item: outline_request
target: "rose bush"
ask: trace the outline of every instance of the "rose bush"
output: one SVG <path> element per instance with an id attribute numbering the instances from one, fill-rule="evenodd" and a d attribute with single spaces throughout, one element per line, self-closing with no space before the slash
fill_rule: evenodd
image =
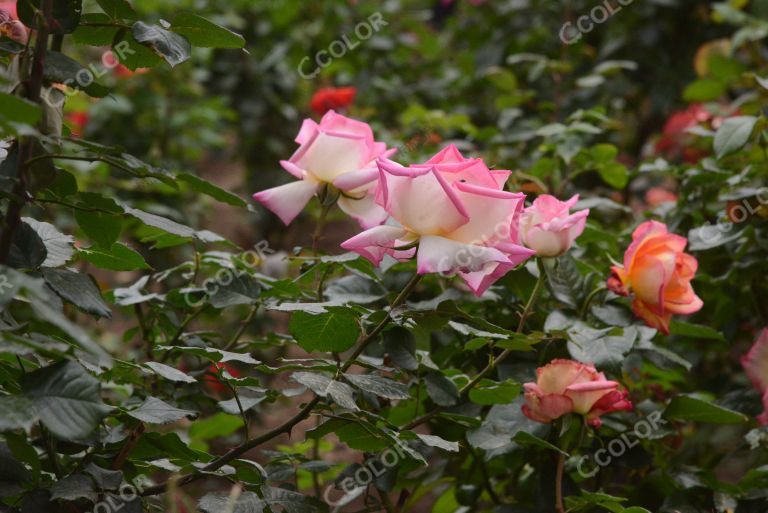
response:
<path id="1" fill-rule="evenodd" d="M 768 345 L 765 268 L 768 234 L 766 8 L 758 2 L 634 2 L 614 11 L 571 46 L 557 37 L 567 19 L 599 15 L 609 4 L 453 0 L 428 2 L 233 2 L 26 0 L 0 3 L 0 482 L 0 513 L 38 513 L 173 511 L 212 513 L 465 512 L 765 513 L 768 502 Z"/>

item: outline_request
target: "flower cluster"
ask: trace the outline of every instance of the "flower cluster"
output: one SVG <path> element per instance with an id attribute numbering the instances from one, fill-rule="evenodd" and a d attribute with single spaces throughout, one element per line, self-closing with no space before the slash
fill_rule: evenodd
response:
<path id="1" fill-rule="evenodd" d="M 406 166 L 389 159 L 396 151 L 375 140 L 372 128 L 368 124 L 328 110 L 319 123 L 306 119 L 296 139 L 299 147 L 289 160 L 281 161 L 281 166 L 298 180 L 256 193 L 252 196 L 288 224 L 294 220 L 314 195 L 321 194 L 326 201 L 329 189 L 340 208 L 359 223 L 364 231 L 340 244 L 343 248 L 358 253 L 378 266 L 386 256 L 399 260 L 416 259 L 419 274 L 438 273 L 460 276 L 472 292 L 479 296 L 500 278 L 532 256 L 557 257 L 569 250 L 585 228 L 589 209 L 572 212 L 579 199 L 576 195 L 565 202 L 543 193 L 525 209 L 525 193 L 504 190 L 510 171 L 490 169 L 482 159 L 466 157 L 452 144 L 424 162 Z M 649 325 L 668 334 L 671 314 L 686 314 L 700 310 L 702 303 L 689 284 L 698 266 L 695 258 L 682 252 L 687 239 L 667 232 L 664 223 L 647 222 L 638 227 L 624 260 L 624 267 L 615 266 L 607 286 L 622 296 L 634 291 L 633 311 Z"/>
<path id="2" fill-rule="evenodd" d="M 254 198 L 279 216 L 286 224 L 290 223 L 321 188 L 331 186 L 339 191 L 338 206 L 357 221 L 366 230 L 341 244 L 343 248 L 357 252 L 378 266 L 386 254 L 400 261 L 416 257 L 419 274 L 434 273 L 458 274 L 475 294 L 480 295 L 493 283 L 533 255 L 551 257 L 560 255 L 567 251 L 584 228 L 588 210 L 570 213 L 578 198 L 563 202 L 544 194 L 525 210 L 525 194 L 504 190 L 510 171 L 490 169 L 481 158 L 465 158 L 455 146 L 448 146 L 424 163 L 405 166 L 388 159 L 395 151 L 374 140 L 372 129 L 368 124 L 342 116 L 331 110 L 325 114 L 319 124 L 306 119 L 296 140 L 300 147 L 290 159 L 280 164 L 299 181 L 256 193 Z"/>

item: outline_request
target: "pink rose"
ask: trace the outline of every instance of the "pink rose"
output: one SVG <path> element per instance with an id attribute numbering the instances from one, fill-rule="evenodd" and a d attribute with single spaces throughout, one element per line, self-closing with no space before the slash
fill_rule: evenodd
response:
<path id="1" fill-rule="evenodd" d="M 381 224 L 387 217 L 386 212 L 373 200 L 379 174 L 374 161 L 380 157 L 386 157 L 394 153 L 395 149 L 387 149 L 385 143 L 374 141 L 372 129 L 368 124 L 337 114 L 331 110 L 324 115 L 319 125 L 310 119 L 305 119 L 295 140 L 300 146 L 289 160 L 280 162 L 283 168 L 299 180 L 294 182 L 255 193 L 253 197 L 281 218 L 288 225 L 302 210 L 323 184 L 331 184 L 342 192 L 338 200 L 339 207 L 359 222 L 364 229 Z"/>
<path id="2" fill-rule="evenodd" d="M 541 257 L 553 257 L 562 255 L 570 248 L 575 240 L 584 230 L 587 216 L 589 215 L 589 208 L 570 214 L 570 209 L 578 200 L 578 194 L 565 202 L 561 201 L 550 195 L 542 195 L 535 199 L 532 205 L 524 210 L 521 221 L 521 234 L 523 242 L 527 247 L 535 250 L 537 255 Z"/>
<path id="3" fill-rule="evenodd" d="M 601 426 L 600 416 L 615 411 L 630 410 L 634 407 L 629 400 L 626 390 L 619 390 L 618 382 L 607 380 L 603 373 L 597 372 L 594 366 L 577 362 L 572 360 L 556 359 L 545 366 L 537 369 L 537 383 L 524 383 L 525 403 L 522 407 L 523 413 L 532 420 L 543 423 L 549 423 L 565 414 L 574 413 L 585 416 L 588 423 L 596 427 Z"/>
<path id="4" fill-rule="evenodd" d="M 701 309 L 704 303 L 695 293 L 690 283 L 694 276 L 698 265 L 696 258 L 683 252 L 687 242 L 686 238 L 675 234 L 669 233 L 665 224 L 655 221 L 646 221 L 637 227 L 633 233 L 633 241 L 625 252 L 623 266 L 611 266 L 612 275 L 607 281 L 608 288 L 615 293 L 626 296 L 634 292 L 632 307 L 635 314 L 644 320 L 647 325 L 668 334 L 672 314 L 691 314 Z"/>
<path id="5" fill-rule="evenodd" d="M 342 243 L 342 247 L 360 254 L 378 265 L 385 254 L 401 259 L 411 258 L 417 250 L 417 266 L 419 274 L 432 273 L 459 274 L 476 295 L 481 295 L 491 284 L 532 255 L 533 251 L 519 245 L 518 225 L 525 194 L 507 192 L 502 190 L 510 171 L 491 171 L 480 158 L 464 158 L 456 147 L 451 144 L 425 163 L 406 167 L 386 159 L 379 159 L 380 180 L 376 200 L 399 225 L 376 226 Z"/>
<path id="6" fill-rule="evenodd" d="M 762 395 L 762 400 L 765 411 L 757 417 L 758 421 L 763 425 L 768 425 L 768 328 L 764 328 L 760 333 L 750 350 L 741 360 L 742 365 L 747 375 L 753 383 L 755 387 Z"/>
<path id="7" fill-rule="evenodd" d="M 26 44 L 28 39 L 28 32 L 26 27 L 18 19 L 16 12 L 16 2 L 0 2 L 0 36 L 5 36 L 21 44 Z"/>

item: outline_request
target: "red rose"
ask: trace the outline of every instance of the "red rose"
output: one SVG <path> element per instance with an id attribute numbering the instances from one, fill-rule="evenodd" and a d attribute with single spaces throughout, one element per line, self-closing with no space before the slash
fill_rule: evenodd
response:
<path id="1" fill-rule="evenodd" d="M 329 88 L 322 88 L 315 92 L 310 102 L 311 109 L 318 115 L 322 115 L 331 110 L 336 110 L 343 109 L 352 104 L 357 90 L 353 87 L 349 87 L 335 88 L 331 87 Z"/>

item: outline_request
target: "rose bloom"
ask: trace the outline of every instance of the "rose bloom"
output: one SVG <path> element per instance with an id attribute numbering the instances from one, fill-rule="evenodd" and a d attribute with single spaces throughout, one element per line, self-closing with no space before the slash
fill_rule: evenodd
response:
<path id="1" fill-rule="evenodd" d="M 387 214 L 374 200 L 379 173 L 374 160 L 380 157 L 386 157 L 394 153 L 395 149 L 387 149 L 385 143 L 374 141 L 372 129 L 368 124 L 328 111 L 319 124 L 310 119 L 305 119 L 296 140 L 300 146 L 289 160 L 281 162 L 282 167 L 299 180 L 256 193 L 252 197 L 277 215 L 287 225 L 299 214 L 309 201 L 324 184 L 331 184 L 342 192 L 337 204 L 343 211 L 357 220 L 364 229 L 378 225 L 385 221 Z"/>
<path id="2" fill-rule="evenodd" d="M 645 193 L 645 202 L 650 208 L 654 208 L 666 202 L 677 202 L 678 198 L 676 194 L 662 187 L 652 187 Z"/>
<path id="3" fill-rule="evenodd" d="M 589 215 L 589 209 L 581 210 L 572 214 L 570 210 L 579 198 L 577 194 L 567 201 L 563 202 L 552 196 L 544 194 L 535 199 L 531 206 L 525 209 L 520 225 L 522 240 L 525 246 L 535 251 L 539 257 L 554 257 L 562 255 L 572 246 L 574 241 L 584 230 L 587 216 Z"/>
<path id="4" fill-rule="evenodd" d="M 353 87 L 344 87 L 338 88 L 330 87 L 320 89 L 314 93 L 311 99 L 310 104 L 311 109 L 319 115 L 323 115 L 330 110 L 341 110 L 351 105 L 356 94 L 356 89 Z"/>
<path id="5" fill-rule="evenodd" d="M 451 144 L 425 163 L 406 167 L 386 159 L 379 159 L 380 182 L 376 200 L 397 224 L 374 227 L 342 243 L 343 248 L 356 252 L 378 265 L 386 253 L 398 259 L 408 259 L 416 253 L 418 274 L 433 273 L 459 274 L 474 293 L 479 296 L 495 281 L 535 253 L 519 244 L 518 226 L 525 194 L 505 192 L 503 187 L 510 172 L 505 170 L 490 170 L 482 160 L 477 158 L 464 158 L 456 147 Z"/>
<path id="6" fill-rule="evenodd" d="M 211 391 L 218 394 L 223 394 L 229 389 L 225 383 L 220 380 L 219 375 L 221 372 L 225 371 L 233 377 L 239 377 L 240 374 L 234 367 L 227 363 L 218 362 L 209 366 L 203 379 L 205 387 Z"/>
<path id="7" fill-rule="evenodd" d="M 90 117 L 89 113 L 86 111 L 74 111 L 66 114 L 66 118 L 68 122 L 72 125 L 71 128 L 72 135 L 75 137 L 82 137 Z"/>
<path id="8" fill-rule="evenodd" d="M 688 240 L 684 237 L 669 233 L 665 224 L 655 221 L 647 221 L 638 226 L 633 233 L 633 241 L 625 253 L 623 266 L 611 266 L 612 275 L 607 282 L 608 288 L 618 294 L 626 296 L 633 292 L 634 296 L 632 307 L 635 314 L 644 320 L 647 325 L 668 334 L 670 321 L 673 314 L 690 314 L 702 309 L 703 303 L 695 293 L 690 283 L 694 276 L 698 266 L 697 258 L 683 252 Z"/>
<path id="9" fill-rule="evenodd" d="M 694 164 L 707 154 L 704 151 L 690 146 L 693 141 L 693 137 L 687 130 L 711 119 L 713 115 L 704 108 L 702 104 L 691 104 L 687 109 L 673 112 L 666 121 L 661 136 L 656 143 L 655 148 L 656 153 L 668 159 L 680 159 L 685 162 Z"/>
<path id="10" fill-rule="evenodd" d="M 28 39 L 28 31 L 24 24 L 19 21 L 16 10 L 16 1 L 12 2 L 0 2 L 0 36 L 5 36 L 19 43 L 26 44 Z"/>
<path id="11" fill-rule="evenodd" d="M 544 366 L 537 369 L 537 382 L 524 383 L 525 403 L 522 407 L 523 413 L 532 420 L 543 423 L 549 423 L 565 414 L 574 413 L 584 416 L 589 424 L 596 427 L 601 425 L 600 415 L 615 411 L 630 410 L 634 407 L 629 400 L 626 390 L 619 390 L 619 383 L 607 380 L 604 374 L 596 370 L 594 366 L 571 360 L 557 359 Z"/>
<path id="12" fill-rule="evenodd" d="M 764 328 L 759 334 L 756 340 L 748 353 L 741 358 L 741 363 L 747 375 L 753 383 L 755 387 L 762 395 L 762 400 L 765 411 L 757 417 L 758 421 L 763 425 L 768 425 L 768 328 Z"/>

